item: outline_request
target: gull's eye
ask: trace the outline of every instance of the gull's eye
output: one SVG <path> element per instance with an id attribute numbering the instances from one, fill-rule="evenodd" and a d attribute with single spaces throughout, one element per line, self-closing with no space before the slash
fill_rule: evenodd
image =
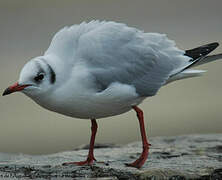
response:
<path id="1" fill-rule="evenodd" d="M 44 74 L 40 73 L 42 74 L 39 74 L 33 79 L 37 82 L 39 82 L 43 80 L 44 78 Z"/>

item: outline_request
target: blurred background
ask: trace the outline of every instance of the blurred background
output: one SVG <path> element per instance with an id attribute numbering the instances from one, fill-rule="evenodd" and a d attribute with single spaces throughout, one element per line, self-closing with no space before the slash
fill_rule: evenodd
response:
<path id="1" fill-rule="evenodd" d="M 184 1 L 180 0 L 111 0 L 62 0 L 0 0 L 0 92 L 17 80 L 21 69 L 27 61 L 33 57 L 42 55 L 48 47 L 52 37 L 58 30 L 67 25 L 77 24 L 83 21 L 89 21 L 94 19 L 115 21 L 122 22 L 148 32 L 155 32 L 166 33 L 170 39 L 175 40 L 179 48 L 188 49 L 207 43 L 217 41 L 222 44 L 222 0 L 188 0 Z M 140 107 L 144 110 L 146 121 L 147 136 L 164 136 L 203 133 L 222 133 L 222 95 L 222 61 L 206 65 L 200 66 L 199 69 L 208 70 L 205 76 L 176 82 L 162 88 L 157 96 L 147 99 Z M 43 154 L 71 150 L 78 146 L 89 142 L 90 134 L 90 121 L 67 117 L 45 110 L 21 93 L 17 93 L 4 97 L 0 97 L 0 152 L 17 152 L 33 154 Z M 116 143 L 123 144 L 134 141 L 140 140 L 139 126 L 134 112 L 129 112 L 118 116 L 98 120 L 99 127 L 96 142 L 103 143 Z M 214 53 L 222 52 L 221 45 Z"/>

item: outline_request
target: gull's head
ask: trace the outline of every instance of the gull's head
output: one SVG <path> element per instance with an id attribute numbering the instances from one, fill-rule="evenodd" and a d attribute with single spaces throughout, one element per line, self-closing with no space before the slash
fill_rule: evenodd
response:
<path id="1" fill-rule="evenodd" d="M 33 97 L 43 95 L 48 92 L 49 92 L 56 80 L 56 75 L 52 67 L 48 64 L 46 60 L 41 57 L 38 57 L 31 60 L 26 64 L 25 65 L 21 71 L 20 76 L 18 82 L 17 82 L 10 86 L 4 91 L 3 96 L 6 95 L 16 92 L 22 92 L 28 96 Z"/>

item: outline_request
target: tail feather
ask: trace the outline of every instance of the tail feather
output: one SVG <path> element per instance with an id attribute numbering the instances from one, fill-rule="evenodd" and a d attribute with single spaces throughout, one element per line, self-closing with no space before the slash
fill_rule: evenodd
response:
<path id="1" fill-rule="evenodd" d="M 193 67 L 208 63 L 218 60 L 222 59 L 222 54 L 215 54 L 217 55 L 212 55 L 204 57 L 201 61 L 198 61 L 195 65 L 194 63 Z"/>
<path id="2" fill-rule="evenodd" d="M 188 78 L 197 77 L 201 76 L 204 72 L 207 72 L 203 70 L 198 70 L 188 69 L 186 70 L 182 71 L 184 72 L 179 73 L 174 76 L 173 76 L 166 81 L 165 85 L 174 81 Z"/>
<path id="3" fill-rule="evenodd" d="M 204 59 L 207 55 L 219 46 L 219 43 L 215 42 L 213 43 L 207 44 L 193 49 L 187 50 L 186 50 L 184 55 L 189 57 L 191 58 L 189 62 L 190 62 L 188 66 L 183 67 L 180 69 L 175 73 L 171 75 L 170 76 L 171 79 L 174 75 L 175 76 L 180 73 L 188 69 L 189 69 L 194 66 L 199 62 Z"/>
<path id="4" fill-rule="evenodd" d="M 200 70 L 194 70 L 189 68 L 197 66 L 221 59 L 222 59 L 222 54 L 219 54 L 207 56 L 207 55 L 219 46 L 219 43 L 215 42 L 216 43 L 211 43 L 206 45 L 195 48 L 194 49 L 186 50 L 184 55 L 185 55 L 191 58 L 190 62 L 192 62 L 189 65 L 183 68 L 178 72 L 170 76 L 168 80 L 167 80 L 165 84 L 167 84 L 174 81 L 182 79 L 194 77 L 201 76 L 204 71 Z"/>

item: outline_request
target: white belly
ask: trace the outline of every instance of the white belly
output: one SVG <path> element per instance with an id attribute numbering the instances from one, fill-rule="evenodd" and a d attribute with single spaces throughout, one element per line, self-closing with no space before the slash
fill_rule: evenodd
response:
<path id="1" fill-rule="evenodd" d="M 94 118 L 96 119 L 111 116 L 118 115 L 126 112 L 132 109 L 132 106 L 140 104 L 144 99 L 144 98 L 139 97 L 135 90 L 133 86 L 117 83 L 113 83 L 105 90 L 99 93 L 91 92 L 90 91 L 86 93 L 81 91 L 73 93 L 72 95 L 67 94 L 61 97 L 51 96 L 50 99 L 45 98 L 44 102 L 40 101 L 34 99 L 37 103 L 45 108 L 58 113 L 68 116 L 84 119 L 90 119 Z"/>

